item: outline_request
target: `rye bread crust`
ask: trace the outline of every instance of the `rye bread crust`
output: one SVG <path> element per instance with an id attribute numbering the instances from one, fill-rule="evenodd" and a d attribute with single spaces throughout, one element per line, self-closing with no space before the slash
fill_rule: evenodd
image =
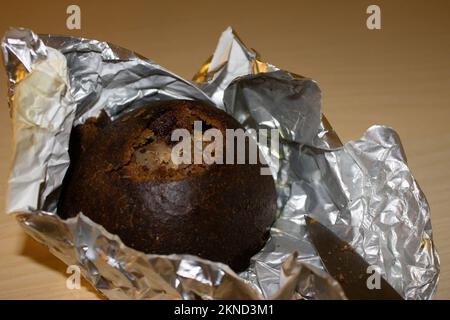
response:
<path id="1" fill-rule="evenodd" d="M 58 206 L 58 214 L 64 218 L 75 217 L 80 211 L 112 233 L 118 235 L 126 245 L 146 253 L 167 254 L 192 254 L 211 260 L 225 263 L 238 272 L 248 267 L 250 258 L 262 248 L 268 236 L 268 230 L 276 216 L 276 193 L 273 177 L 260 174 L 261 164 L 199 164 L 175 166 L 167 159 L 167 147 L 173 145 L 169 138 L 173 129 L 184 128 L 192 130 L 193 120 L 201 120 L 206 128 L 214 127 L 224 132 L 225 128 L 235 129 L 241 127 L 237 121 L 221 110 L 196 101 L 175 100 L 148 105 L 111 122 L 105 114 L 96 119 L 90 119 L 84 124 L 76 127 L 72 130 L 69 152 L 72 161 L 63 183 L 63 187 Z"/>

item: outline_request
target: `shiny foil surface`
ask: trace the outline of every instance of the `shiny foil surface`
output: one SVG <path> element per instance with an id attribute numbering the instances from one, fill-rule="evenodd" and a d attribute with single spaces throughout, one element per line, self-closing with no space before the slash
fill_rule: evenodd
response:
<path id="1" fill-rule="evenodd" d="M 15 214 L 19 222 L 32 237 L 48 246 L 51 252 L 67 264 L 79 266 L 84 277 L 109 299 L 347 299 L 338 282 L 325 271 L 320 258 L 308 238 L 304 218 L 307 213 L 327 226 L 341 238 L 350 242 L 369 264 L 374 265 L 392 286 L 406 299 L 431 299 L 435 293 L 439 275 L 439 259 L 433 243 L 429 209 L 426 199 L 408 168 L 400 139 L 393 129 L 377 125 L 368 129 L 359 140 L 342 144 L 332 127 L 321 112 L 321 91 L 314 80 L 285 71 L 262 61 L 257 53 L 247 48 L 230 27 L 221 36 L 215 52 L 194 77 L 193 82 L 187 81 L 153 62 L 124 48 L 94 40 L 48 35 L 39 36 L 27 29 L 10 29 L 2 40 L 3 57 L 9 81 L 10 108 L 14 134 L 13 166 L 10 174 L 7 212 Z M 56 203 L 63 178 L 69 164 L 68 144 L 71 128 L 104 109 L 112 118 L 153 101 L 172 99 L 192 99 L 209 101 L 232 115 L 247 128 L 277 128 L 280 133 L 280 148 L 260 145 L 277 185 L 279 216 L 271 230 L 271 236 L 265 247 L 253 257 L 249 269 L 237 275 L 228 266 L 189 255 L 163 255 L 145 254 L 127 247 L 119 239 L 81 213 L 75 218 L 63 220 L 56 215 Z"/>

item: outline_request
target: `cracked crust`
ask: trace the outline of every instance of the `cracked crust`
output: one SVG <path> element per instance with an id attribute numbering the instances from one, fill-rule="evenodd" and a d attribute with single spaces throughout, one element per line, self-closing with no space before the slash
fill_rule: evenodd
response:
<path id="1" fill-rule="evenodd" d="M 268 229 L 274 220 L 276 211 L 276 193 L 272 177 L 260 175 L 261 164 L 228 165 L 184 164 L 176 165 L 172 163 L 168 154 L 173 143 L 170 139 L 171 133 L 175 128 L 185 128 L 192 132 L 194 120 L 202 120 L 204 128 L 216 128 L 224 134 L 225 128 L 236 129 L 241 126 L 225 112 L 199 102 L 178 100 L 153 104 L 131 112 L 112 122 L 105 114 L 73 129 L 70 144 L 71 165 L 65 178 L 57 212 L 64 218 L 74 217 L 80 211 L 113 233 L 119 235 L 125 244 L 143 252 L 163 254 L 180 253 L 194 254 L 210 260 L 224 262 L 239 271 L 248 266 L 250 257 L 260 250 L 268 235 Z"/>

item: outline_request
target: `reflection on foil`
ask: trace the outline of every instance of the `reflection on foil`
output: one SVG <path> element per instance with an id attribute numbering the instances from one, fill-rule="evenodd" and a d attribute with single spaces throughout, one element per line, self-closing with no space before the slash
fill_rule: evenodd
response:
<path id="1" fill-rule="evenodd" d="M 31 236 L 48 246 L 53 254 L 68 264 L 79 265 L 85 278 L 108 298 L 159 299 L 346 299 L 338 283 L 325 272 L 320 259 L 307 237 L 304 215 L 309 214 L 326 225 L 344 239 L 350 242 L 369 263 L 378 266 L 389 283 L 407 299 L 429 299 L 434 295 L 438 281 L 439 261 L 432 239 L 428 205 L 423 194 L 409 171 L 399 138 L 392 129 L 380 126 L 371 127 L 360 140 L 342 144 L 320 109 L 320 89 L 313 80 L 284 71 L 260 60 L 257 53 L 247 48 L 230 28 L 223 33 L 214 54 L 195 76 L 193 84 L 133 52 L 104 42 L 77 38 L 46 35 L 40 37 L 27 29 L 10 29 L 1 43 L 9 81 L 9 93 L 15 140 L 14 160 L 9 182 L 8 212 L 16 214 L 19 222 Z M 270 146 L 262 150 L 276 179 L 280 215 L 272 229 L 270 239 L 262 250 L 253 257 L 251 267 L 237 276 L 228 266 L 189 255 L 157 255 L 140 253 L 123 245 L 120 239 L 83 215 L 64 221 L 55 214 L 55 205 L 62 179 L 68 166 L 68 139 L 71 127 L 104 110 L 113 118 L 149 102 L 164 99 L 197 99 L 212 103 L 230 113 L 246 127 L 259 128 L 278 128 L 281 133 L 279 153 L 269 153 Z"/>

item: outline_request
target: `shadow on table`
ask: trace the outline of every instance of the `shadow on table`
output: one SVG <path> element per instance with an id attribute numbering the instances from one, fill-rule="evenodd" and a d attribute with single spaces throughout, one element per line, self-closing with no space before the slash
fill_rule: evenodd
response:
<path id="1" fill-rule="evenodd" d="M 52 254 L 50 252 L 47 247 L 39 243 L 23 232 L 23 243 L 21 253 L 21 255 L 26 256 L 30 258 L 34 261 L 50 269 L 58 271 L 66 277 L 69 275 L 66 273 L 67 265 Z M 90 292 L 95 294 L 99 299 L 104 299 L 105 297 L 83 278 L 81 278 L 81 286 Z"/>

